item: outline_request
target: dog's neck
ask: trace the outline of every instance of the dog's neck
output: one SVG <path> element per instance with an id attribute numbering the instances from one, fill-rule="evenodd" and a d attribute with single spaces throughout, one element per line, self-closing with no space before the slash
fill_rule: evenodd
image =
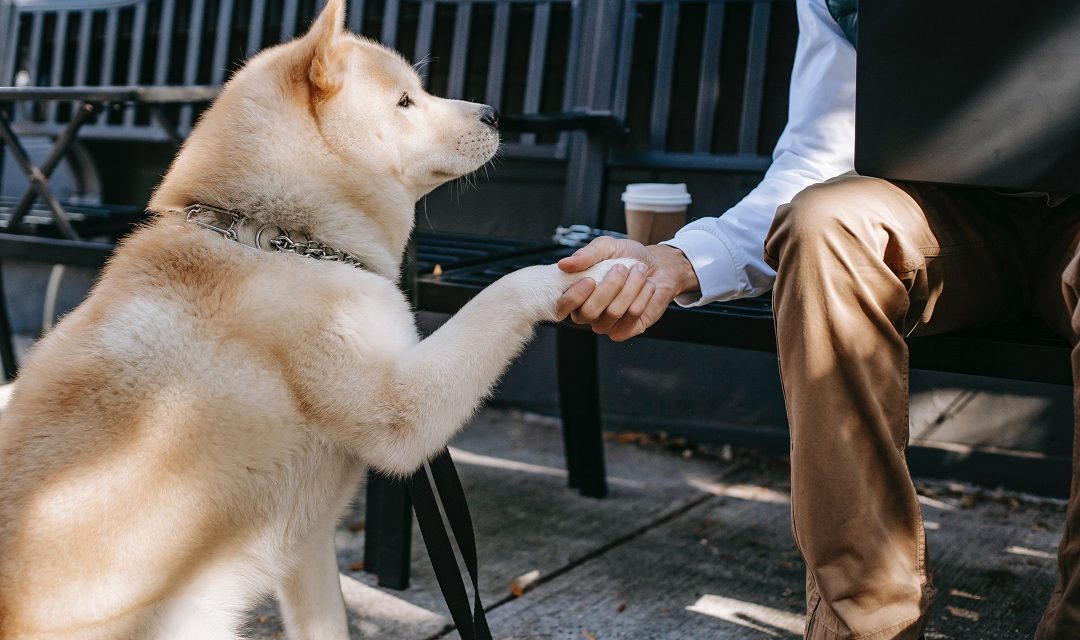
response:
<path id="1" fill-rule="evenodd" d="M 351 161 L 324 145 L 321 130 L 310 114 L 308 101 L 287 100 L 278 83 L 263 81 L 263 76 L 239 74 L 226 87 L 189 136 L 149 203 L 152 211 L 179 210 L 196 203 L 237 211 L 253 223 L 301 231 L 313 238 L 357 257 L 372 271 L 395 281 L 399 280 L 401 260 L 412 229 L 417 196 L 396 180 L 362 167 L 345 166 Z M 290 53 L 287 47 L 263 54 L 250 64 L 269 66 Z"/>
<path id="2" fill-rule="evenodd" d="M 155 193 L 149 207 L 155 211 L 178 211 L 191 204 L 203 204 L 237 212 L 256 225 L 270 225 L 303 232 L 310 237 L 360 258 L 369 270 L 395 281 L 399 280 L 401 260 L 412 228 L 415 206 L 411 195 L 391 185 L 365 184 L 337 184 L 310 169 L 318 166 L 303 158 L 267 163 L 277 171 L 273 173 L 261 172 L 258 164 L 251 162 L 250 169 L 234 157 L 222 156 L 219 146 L 210 143 L 212 136 L 196 129 Z"/>
<path id="3" fill-rule="evenodd" d="M 180 211 L 189 204 L 206 204 L 240 214 L 252 228 L 269 225 L 291 232 L 299 232 L 305 236 L 357 257 L 367 269 L 396 282 L 400 276 L 400 265 L 411 227 L 394 230 L 382 228 L 377 222 L 379 217 L 412 218 L 411 211 L 403 216 L 400 212 L 393 216 L 368 213 L 340 205 L 325 204 L 318 210 L 311 210 L 311 204 L 289 206 L 286 202 L 276 201 L 273 206 L 260 206 L 250 202 L 244 203 L 229 199 L 208 202 L 208 198 L 190 199 L 179 200 L 162 210 Z"/>

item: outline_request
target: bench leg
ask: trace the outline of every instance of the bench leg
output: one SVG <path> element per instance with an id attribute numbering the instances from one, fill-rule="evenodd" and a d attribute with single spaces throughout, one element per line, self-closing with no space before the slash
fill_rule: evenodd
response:
<path id="1" fill-rule="evenodd" d="M 10 382 L 15 379 L 17 372 L 17 364 L 14 347 L 14 338 L 8 314 L 2 279 L 2 269 L 0 269 L 0 364 L 2 364 L 4 381 Z"/>
<path id="2" fill-rule="evenodd" d="M 556 331 L 558 384 L 569 480 L 569 487 L 578 488 L 583 496 L 598 498 L 606 497 L 607 493 L 598 382 L 597 337 L 591 331 L 559 327 Z"/>
<path id="3" fill-rule="evenodd" d="M 365 571 L 377 574 L 379 586 L 400 590 L 408 588 L 410 577 L 411 540 L 412 530 L 412 509 L 405 480 L 386 477 L 369 471 L 366 494 L 365 543 Z"/>

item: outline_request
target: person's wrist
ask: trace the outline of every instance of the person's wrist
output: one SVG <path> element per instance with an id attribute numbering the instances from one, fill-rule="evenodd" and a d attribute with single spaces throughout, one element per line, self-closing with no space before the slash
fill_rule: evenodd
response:
<path id="1" fill-rule="evenodd" d="M 679 248 L 668 245 L 653 245 L 647 248 L 665 263 L 667 269 L 674 279 L 676 284 L 676 296 L 700 290 L 700 284 L 692 264 L 685 254 Z"/>

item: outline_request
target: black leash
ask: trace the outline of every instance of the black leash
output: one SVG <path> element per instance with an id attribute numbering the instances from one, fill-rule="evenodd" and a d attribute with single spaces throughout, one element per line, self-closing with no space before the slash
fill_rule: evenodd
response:
<path id="1" fill-rule="evenodd" d="M 492 640 L 481 600 L 478 581 L 476 542 L 471 518 L 463 488 L 448 450 L 444 450 L 409 478 L 408 484 L 415 512 L 436 577 L 458 631 L 463 640 Z M 474 605 L 470 607 L 468 594 L 438 505 L 440 501 L 473 584 Z M 439 499 L 436 499 L 432 484 L 438 492 Z"/>

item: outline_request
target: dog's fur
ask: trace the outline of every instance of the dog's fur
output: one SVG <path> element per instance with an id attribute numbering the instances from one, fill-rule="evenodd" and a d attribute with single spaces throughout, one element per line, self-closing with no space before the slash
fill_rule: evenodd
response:
<path id="1" fill-rule="evenodd" d="M 342 31 L 342 1 L 332 0 L 304 37 L 259 54 L 228 84 L 187 141 L 150 203 L 157 219 L 124 241 L 87 300 L 40 342 L 25 364 L 0 423 L 0 639 L 234 638 L 244 610 L 264 594 L 277 593 L 292 638 L 348 638 L 333 542 L 333 532 L 366 467 L 407 475 L 444 446 L 471 414 L 540 321 L 555 319 L 559 294 L 580 277 L 600 278 L 611 264 L 571 277 L 550 266 L 519 270 L 488 288 L 432 336 L 420 342 L 408 303 L 396 287 L 400 258 L 410 233 L 416 201 L 444 181 L 472 172 L 494 156 L 498 134 L 478 117 L 480 106 L 426 95 L 411 67 L 394 52 Z M 256 223 L 297 230 L 362 258 L 367 269 L 243 247 L 185 221 L 180 209 L 195 202 L 241 211 Z M 399 106 L 404 92 L 416 103 Z"/>

